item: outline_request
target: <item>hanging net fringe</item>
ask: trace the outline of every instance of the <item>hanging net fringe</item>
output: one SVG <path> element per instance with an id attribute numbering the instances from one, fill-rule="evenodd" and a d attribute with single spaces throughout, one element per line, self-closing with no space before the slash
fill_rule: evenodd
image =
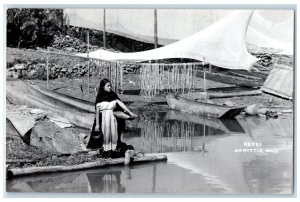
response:
<path id="1" fill-rule="evenodd" d="M 89 60 L 95 64 L 93 67 L 96 68 L 92 70 L 95 83 L 95 86 L 98 87 L 100 80 L 104 79 L 105 78 L 109 79 L 111 81 L 112 87 L 115 92 L 117 92 L 123 89 L 123 65 L 119 62 L 104 61 L 96 60 Z"/>
<path id="2" fill-rule="evenodd" d="M 189 93 L 194 92 L 195 88 L 195 78 L 196 68 L 199 63 L 186 63 L 166 64 L 152 63 L 154 64 L 142 63 L 140 71 L 141 87 L 141 96 L 152 97 L 160 94 L 177 93 Z"/>

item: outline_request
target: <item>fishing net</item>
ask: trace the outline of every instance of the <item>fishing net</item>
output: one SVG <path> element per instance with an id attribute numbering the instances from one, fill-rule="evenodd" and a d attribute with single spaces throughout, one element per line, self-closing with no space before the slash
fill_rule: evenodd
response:
<path id="1" fill-rule="evenodd" d="M 95 86 L 98 87 L 99 83 L 100 80 L 106 78 L 110 80 L 112 85 L 113 90 L 116 92 L 121 91 L 123 88 L 123 65 L 119 62 L 104 61 L 98 60 L 90 60 L 96 65 L 93 65 L 91 71 L 93 72 L 92 75 L 92 76 L 94 83 Z"/>
<path id="2" fill-rule="evenodd" d="M 141 95 L 147 97 L 152 97 L 160 94 L 177 93 L 192 93 L 195 89 L 195 76 L 197 63 L 182 63 L 170 64 L 152 63 L 154 64 L 148 63 L 142 63 L 140 71 L 141 89 Z"/>

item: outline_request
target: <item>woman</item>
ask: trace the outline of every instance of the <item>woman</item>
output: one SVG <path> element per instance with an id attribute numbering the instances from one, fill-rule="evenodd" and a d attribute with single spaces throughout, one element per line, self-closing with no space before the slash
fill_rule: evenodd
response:
<path id="1" fill-rule="evenodd" d="M 96 113 L 96 117 L 93 125 L 91 137 L 87 147 L 90 148 L 101 148 L 103 145 L 103 150 L 109 152 L 116 149 L 117 144 L 121 145 L 121 136 L 122 132 L 125 128 L 125 119 L 130 119 L 138 117 L 128 109 L 123 102 L 121 102 L 117 94 L 111 90 L 111 83 L 108 79 L 104 79 L 100 81 L 100 83 L 95 103 Z"/>

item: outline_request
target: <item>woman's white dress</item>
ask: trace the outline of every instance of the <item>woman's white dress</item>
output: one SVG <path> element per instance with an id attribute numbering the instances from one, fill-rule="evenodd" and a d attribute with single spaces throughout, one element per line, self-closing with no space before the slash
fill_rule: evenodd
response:
<path id="1" fill-rule="evenodd" d="M 102 115 L 102 122 L 101 129 L 104 136 L 103 148 L 105 150 L 103 151 L 114 150 L 116 147 L 118 135 L 117 128 L 117 121 L 113 113 L 113 111 L 116 107 L 117 100 L 109 102 L 105 101 L 104 101 L 97 104 L 96 107 L 101 109 L 100 110 Z"/>

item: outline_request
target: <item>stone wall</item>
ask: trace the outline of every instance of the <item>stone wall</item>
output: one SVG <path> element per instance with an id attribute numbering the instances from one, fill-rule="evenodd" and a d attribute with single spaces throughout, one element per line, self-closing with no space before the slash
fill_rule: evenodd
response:
<path id="1" fill-rule="evenodd" d="M 47 80 L 47 70 L 46 63 L 40 62 L 35 64 L 29 63 L 18 63 L 13 65 L 7 68 L 7 77 L 10 77 L 22 79 L 36 79 Z M 72 78 L 86 76 L 88 75 L 88 61 L 84 61 L 86 62 L 81 62 L 76 64 L 72 66 L 56 64 L 57 63 L 49 63 L 49 79 L 61 78 L 63 77 Z M 124 74 L 128 74 L 137 73 L 140 65 L 132 64 L 123 64 L 122 66 Z M 105 63 L 98 66 L 95 62 L 90 62 L 89 66 L 90 72 L 90 76 L 98 74 L 101 69 Z"/>

